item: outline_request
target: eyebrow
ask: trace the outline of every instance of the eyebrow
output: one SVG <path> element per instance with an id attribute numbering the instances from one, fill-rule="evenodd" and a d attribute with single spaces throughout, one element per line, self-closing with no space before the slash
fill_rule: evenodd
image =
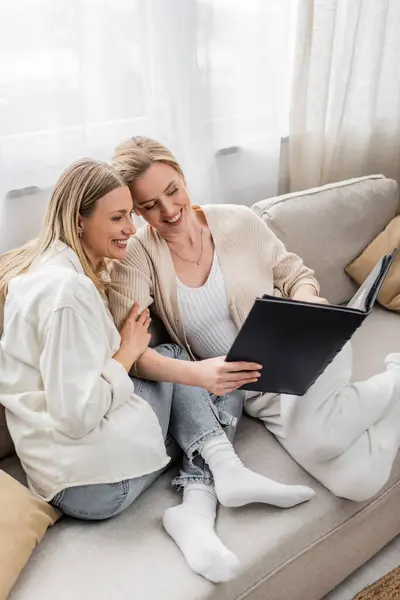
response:
<path id="1" fill-rule="evenodd" d="M 151 198 L 139 204 L 138 206 L 142 207 L 149 203 L 154 202 L 158 199 L 156 198 Z M 172 180 L 165 189 L 163 193 L 166 193 L 172 185 L 176 184 L 176 180 Z"/>
<path id="2" fill-rule="evenodd" d="M 132 212 L 132 210 L 122 209 L 117 209 L 112 211 L 112 214 L 118 213 L 127 214 Z"/>

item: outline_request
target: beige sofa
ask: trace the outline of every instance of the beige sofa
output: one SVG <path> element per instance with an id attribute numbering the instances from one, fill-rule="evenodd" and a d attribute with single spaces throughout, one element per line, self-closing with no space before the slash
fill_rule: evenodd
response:
<path id="1" fill-rule="evenodd" d="M 126 514 L 101 524 L 89 524 L 63 519 L 49 531 L 33 555 L 11 594 L 11 600 L 42 600 L 55 597 L 59 600 L 240 600 L 318 600 L 400 532 L 400 466 L 397 461 L 387 487 L 371 502 L 360 504 L 336 498 L 299 467 L 260 423 L 245 416 L 238 430 L 236 446 L 245 464 L 280 481 L 310 485 L 316 490 L 316 496 L 311 502 L 287 511 L 259 505 L 234 510 L 223 508 L 219 510 L 217 529 L 222 539 L 239 557 L 243 565 L 243 573 L 235 581 L 222 585 L 213 585 L 190 571 L 171 539 L 163 531 L 161 517 L 167 507 L 179 502 L 180 496 L 170 488 L 171 473 L 164 474 Z M 377 176 L 348 182 L 261 202 L 253 207 L 284 241 L 289 249 L 298 252 L 315 269 L 325 295 L 333 302 L 345 302 L 355 289 L 343 271 L 345 265 L 357 256 L 398 211 L 398 190 L 395 182 Z M 355 356 L 354 377 L 362 378 L 381 370 L 385 353 L 400 350 L 400 317 L 377 307 L 354 338 Z M 21 477 L 17 459 L 11 457 L 1 462 L 0 468 Z"/>

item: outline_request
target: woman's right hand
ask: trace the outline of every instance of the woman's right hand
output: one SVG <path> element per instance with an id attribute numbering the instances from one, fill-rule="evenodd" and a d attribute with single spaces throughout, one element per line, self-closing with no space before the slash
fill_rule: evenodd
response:
<path id="1" fill-rule="evenodd" d="M 197 372 L 199 377 L 199 385 L 217 396 L 221 396 L 234 391 L 245 384 L 256 382 L 261 375 L 262 365 L 256 363 L 244 362 L 226 362 L 225 356 L 203 360 L 196 363 Z"/>
<path id="2" fill-rule="evenodd" d="M 125 322 L 120 331 L 121 341 L 120 348 L 113 358 L 122 364 L 128 373 L 131 370 L 132 366 L 147 348 L 151 338 L 151 334 L 147 331 L 151 321 L 147 307 L 139 315 L 139 303 L 135 303 L 132 308 Z"/>

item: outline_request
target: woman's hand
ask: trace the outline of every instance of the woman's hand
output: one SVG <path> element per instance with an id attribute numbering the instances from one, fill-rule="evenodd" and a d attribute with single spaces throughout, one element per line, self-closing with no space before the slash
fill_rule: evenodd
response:
<path id="1" fill-rule="evenodd" d="M 317 290 L 313 286 L 309 285 L 305 285 L 298 288 L 293 297 L 294 300 L 302 301 L 307 302 L 319 304 L 329 304 L 328 300 L 317 295 Z"/>
<path id="2" fill-rule="evenodd" d="M 198 385 L 206 389 L 217 396 L 221 396 L 234 391 L 247 383 L 256 382 L 260 376 L 261 365 L 255 363 L 243 362 L 226 362 L 224 356 L 215 358 L 207 359 L 195 363 L 198 379 Z"/>
<path id="3" fill-rule="evenodd" d="M 151 338 L 151 334 L 147 332 L 151 321 L 148 309 L 144 309 L 139 315 L 139 303 L 135 303 L 132 308 L 125 322 L 120 331 L 121 341 L 120 348 L 113 358 L 122 364 L 128 373 L 131 370 L 132 366 L 147 348 Z"/>
<path id="4" fill-rule="evenodd" d="M 311 294 L 309 295 L 304 295 L 301 297 L 296 297 L 296 295 L 293 299 L 311 303 L 320 304 L 325 304 L 325 305 L 329 304 L 328 300 L 322 297 L 316 296 Z"/>

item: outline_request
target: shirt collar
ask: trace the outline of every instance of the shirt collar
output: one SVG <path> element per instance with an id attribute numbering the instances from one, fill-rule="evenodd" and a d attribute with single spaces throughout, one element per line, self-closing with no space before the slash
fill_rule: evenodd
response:
<path id="1" fill-rule="evenodd" d="M 51 246 L 51 247 L 32 264 L 32 268 L 48 264 L 71 268 L 78 273 L 84 274 L 84 269 L 76 253 L 66 244 L 59 240 L 56 240 Z"/>

